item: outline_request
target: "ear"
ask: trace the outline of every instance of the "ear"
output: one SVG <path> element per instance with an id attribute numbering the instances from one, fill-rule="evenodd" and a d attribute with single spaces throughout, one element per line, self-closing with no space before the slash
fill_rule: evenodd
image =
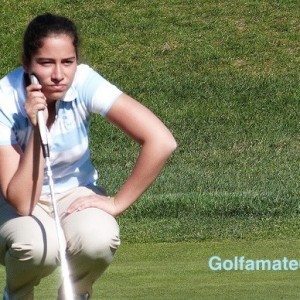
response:
<path id="1" fill-rule="evenodd" d="M 22 63 L 23 69 L 24 69 L 26 73 L 30 73 L 30 63 L 29 63 L 27 58 L 26 60 L 26 56 L 25 58 L 23 54 L 22 57 Z"/>
<path id="2" fill-rule="evenodd" d="M 28 73 L 25 71 L 24 73 L 24 77 L 25 87 L 29 86 L 31 83 L 31 81 Z"/>
<path id="3" fill-rule="evenodd" d="M 24 63 L 22 65 L 24 70 L 25 70 L 26 73 L 30 73 L 30 69 L 28 65 Z"/>

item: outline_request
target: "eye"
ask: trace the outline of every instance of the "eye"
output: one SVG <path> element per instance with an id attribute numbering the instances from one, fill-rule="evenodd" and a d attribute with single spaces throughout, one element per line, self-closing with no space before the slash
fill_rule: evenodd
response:
<path id="1" fill-rule="evenodd" d="M 40 61 L 42 62 L 38 62 L 43 66 L 50 66 L 51 64 L 51 62 L 49 61 Z"/>
<path id="2" fill-rule="evenodd" d="M 74 60 L 66 60 L 62 62 L 64 63 L 63 64 L 67 66 L 72 65 L 74 62 Z"/>

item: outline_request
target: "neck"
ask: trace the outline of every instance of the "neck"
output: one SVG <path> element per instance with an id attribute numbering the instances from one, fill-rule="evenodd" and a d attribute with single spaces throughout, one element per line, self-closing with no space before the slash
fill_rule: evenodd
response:
<path id="1" fill-rule="evenodd" d="M 54 102 L 48 103 L 47 110 L 48 108 L 48 114 L 47 127 L 50 128 L 54 122 L 56 114 L 56 101 Z"/>

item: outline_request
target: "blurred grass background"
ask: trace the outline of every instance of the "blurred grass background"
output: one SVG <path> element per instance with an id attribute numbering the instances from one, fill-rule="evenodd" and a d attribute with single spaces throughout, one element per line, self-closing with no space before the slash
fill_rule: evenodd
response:
<path id="1" fill-rule="evenodd" d="M 196 240 L 230 238 L 298 237 L 300 207 L 299 202 L 299 152 L 300 148 L 299 127 L 299 1 L 252 1 L 248 0 L 228 1 L 196 0 L 140 1 L 55 1 L 22 1 L 3 1 L 1 15 L 0 76 L 19 65 L 21 37 L 27 22 L 37 14 L 48 11 L 65 15 L 73 19 L 78 25 L 82 38 L 81 61 L 89 64 L 109 80 L 153 110 L 170 127 L 180 146 L 157 181 L 125 215 L 119 218 L 124 241 L 133 242 Z M 100 173 L 100 181 L 112 195 L 116 192 L 132 168 L 138 149 L 134 143 L 100 117 L 94 116 L 91 126 L 91 144 L 93 159 Z"/>

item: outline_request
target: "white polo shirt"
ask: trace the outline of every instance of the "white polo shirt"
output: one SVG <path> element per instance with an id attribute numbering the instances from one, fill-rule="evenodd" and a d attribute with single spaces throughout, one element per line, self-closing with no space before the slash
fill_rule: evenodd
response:
<path id="1" fill-rule="evenodd" d="M 98 178 L 98 174 L 91 161 L 88 145 L 88 140 L 89 122 L 91 113 L 98 113 L 105 116 L 114 102 L 123 93 L 118 88 L 110 83 L 87 65 L 82 64 L 77 66 L 77 69 L 73 83 L 63 99 L 56 102 L 56 118 L 49 132 L 49 137 L 50 157 L 55 187 L 55 192 L 60 193 L 79 186 L 95 185 Z M 0 145 L 11 145 L 18 144 L 23 151 L 26 147 L 32 128 L 24 108 L 26 93 L 24 85 L 24 70 L 20 67 L 10 73 L 0 81 Z M 47 176 L 45 176 L 42 192 L 43 196 L 49 193 Z"/>

